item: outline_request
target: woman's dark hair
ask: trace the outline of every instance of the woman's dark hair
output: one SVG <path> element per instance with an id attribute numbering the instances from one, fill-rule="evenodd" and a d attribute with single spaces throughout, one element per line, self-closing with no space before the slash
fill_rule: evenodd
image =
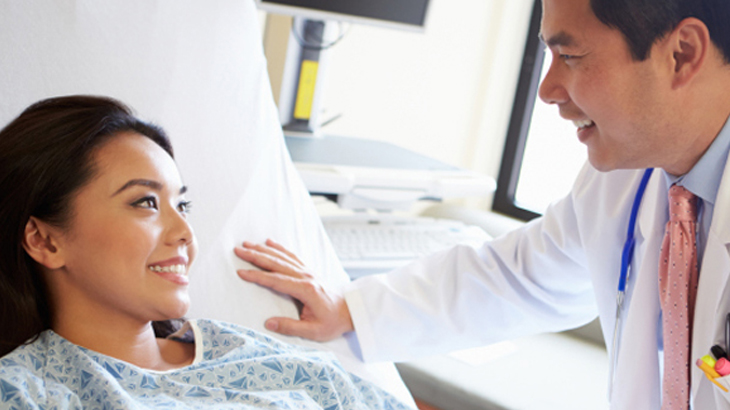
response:
<path id="1" fill-rule="evenodd" d="M 32 105 L 0 131 L 0 357 L 51 327 L 51 308 L 39 265 L 25 252 L 22 244 L 25 227 L 31 216 L 57 227 L 66 228 L 71 216 L 70 202 L 76 192 L 93 178 L 96 172 L 93 162 L 93 154 L 107 141 L 118 133 L 132 131 L 150 138 L 173 157 L 173 151 L 169 139 L 161 128 L 137 119 L 127 106 L 111 98 L 91 96 L 69 96 L 46 99 Z M 154 325 L 157 336 L 165 336 L 175 329 L 170 323 L 162 322 Z"/>
<path id="2" fill-rule="evenodd" d="M 730 63 L 730 5 L 730 1 L 726 0 L 591 0 L 591 6 L 594 13 L 601 22 L 622 32 L 630 47 L 633 57 L 640 62 L 648 58 L 652 46 L 672 30 L 685 18 L 694 17 L 704 22 L 708 28 L 712 41 L 719 49 L 724 57 L 726 63 Z"/>

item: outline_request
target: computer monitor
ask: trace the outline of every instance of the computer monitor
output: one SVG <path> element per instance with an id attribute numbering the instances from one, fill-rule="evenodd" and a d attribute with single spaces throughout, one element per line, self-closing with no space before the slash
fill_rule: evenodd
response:
<path id="1" fill-rule="evenodd" d="M 490 177 L 454 167 L 393 145 L 379 141 L 322 135 L 318 133 L 318 108 L 321 98 L 319 78 L 326 60 L 326 51 L 337 37 L 327 31 L 334 26 L 324 21 L 358 23 L 411 31 L 424 31 L 430 0 L 256 0 L 257 6 L 267 12 L 294 16 L 288 44 L 286 64 L 279 99 L 279 107 L 288 149 L 310 193 L 336 198 L 340 207 L 353 209 L 406 210 L 416 201 L 422 199 L 440 199 L 469 196 L 485 196 L 494 190 L 496 184 Z"/>
<path id="2" fill-rule="evenodd" d="M 278 99 L 281 122 L 286 136 L 313 137 L 321 136 L 319 115 L 323 99 L 322 86 L 327 64 L 327 50 L 344 36 L 341 31 L 338 36 L 333 31 L 334 22 L 351 22 L 412 31 L 423 31 L 425 24 L 430 0 L 256 0 L 257 7 L 268 12 L 294 16 L 281 86 L 281 92 Z"/>
<path id="3" fill-rule="evenodd" d="M 425 25 L 429 0 L 297 0 L 256 0 L 258 7 L 268 12 L 303 17 L 313 20 L 331 20 L 374 25 L 400 29 L 422 31 Z"/>

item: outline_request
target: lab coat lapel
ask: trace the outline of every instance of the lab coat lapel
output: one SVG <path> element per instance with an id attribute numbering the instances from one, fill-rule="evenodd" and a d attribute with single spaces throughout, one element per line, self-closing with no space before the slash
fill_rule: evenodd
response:
<path id="1" fill-rule="evenodd" d="M 658 274 L 659 252 L 665 224 L 668 214 L 667 188 L 663 175 L 659 172 L 655 172 L 647 186 L 639 213 L 636 232 L 637 246 L 634 258 L 637 271 L 631 273 L 629 292 L 631 294 L 623 334 L 616 383 L 617 388 L 611 401 L 612 408 L 620 409 L 639 408 L 658 408 L 661 398 L 658 381 L 662 378 L 659 373 L 660 365 L 658 361 L 656 336 L 658 332 L 660 310 L 658 290 Z M 646 380 L 656 380 L 657 382 L 647 384 Z"/>
<path id="2" fill-rule="evenodd" d="M 645 240 L 652 238 L 655 234 L 663 235 L 665 225 L 668 218 L 668 209 L 667 188 L 663 173 L 660 169 L 656 169 L 653 174 L 647 187 L 639 214 L 638 229 L 638 235 Z"/>
<path id="3" fill-rule="evenodd" d="M 730 178 L 730 167 L 726 164 L 713 213 L 713 217 L 701 267 L 694 317 L 692 347 L 692 361 L 709 353 L 710 347 L 717 342 L 724 328 L 723 321 L 726 314 L 730 312 L 730 301 L 722 295 L 727 295 L 728 278 L 730 274 L 730 256 L 727 251 L 730 243 L 730 211 Z M 701 381 L 705 378 L 702 372 L 697 366 L 692 366 L 692 393 L 695 398 Z"/>

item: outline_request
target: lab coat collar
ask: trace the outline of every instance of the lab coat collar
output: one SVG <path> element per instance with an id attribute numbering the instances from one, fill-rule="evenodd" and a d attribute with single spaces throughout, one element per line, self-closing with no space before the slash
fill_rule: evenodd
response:
<path id="1" fill-rule="evenodd" d="M 715 212 L 713 214 L 713 218 L 710 229 L 717 239 L 724 244 L 730 243 L 730 212 L 725 212 L 730 204 L 730 159 L 726 163 L 716 200 Z"/>
<path id="2" fill-rule="evenodd" d="M 669 218 L 668 207 L 668 189 L 662 172 L 654 172 L 647 186 L 638 216 L 638 227 L 637 236 L 641 238 L 649 238 L 658 233 L 662 236 L 664 231 L 666 222 Z"/>
<path id="3" fill-rule="evenodd" d="M 637 234 L 644 238 L 650 237 L 658 232 L 663 235 L 668 216 L 668 189 L 662 174 L 658 172 L 654 172 L 648 185 L 642 203 L 638 218 L 638 229 Z M 708 247 L 713 243 L 724 246 L 730 243 L 730 212 L 723 212 L 730 208 L 730 157 L 726 162 L 716 200 L 715 212 L 713 214 L 708 241 Z M 703 262 L 713 260 L 705 255 Z M 724 272 L 725 280 L 729 272 Z M 702 268 L 704 269 L 704 262 Z"/>

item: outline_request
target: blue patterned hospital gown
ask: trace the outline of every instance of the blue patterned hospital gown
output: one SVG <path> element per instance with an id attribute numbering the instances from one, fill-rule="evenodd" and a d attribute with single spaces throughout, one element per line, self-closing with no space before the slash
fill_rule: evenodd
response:
<path id="1" fill-rule="evenodd" d="M 191 366 L 164 372 L 147 370 L 75 345 L 50 330 L 43 332 L 35 342 L 22 346 L 0 359 L 0 409 L 129 409 L 150 408 L 183 409 L 192 408 L 235 409 L 408 409 L 404 405 L 382 390 L 344 371 L 331 353 L 310 350 L 280 342 L 240 326 L 207 320 L 197 320 L 186 323 L 196 338 L 196 359 Z"/>

